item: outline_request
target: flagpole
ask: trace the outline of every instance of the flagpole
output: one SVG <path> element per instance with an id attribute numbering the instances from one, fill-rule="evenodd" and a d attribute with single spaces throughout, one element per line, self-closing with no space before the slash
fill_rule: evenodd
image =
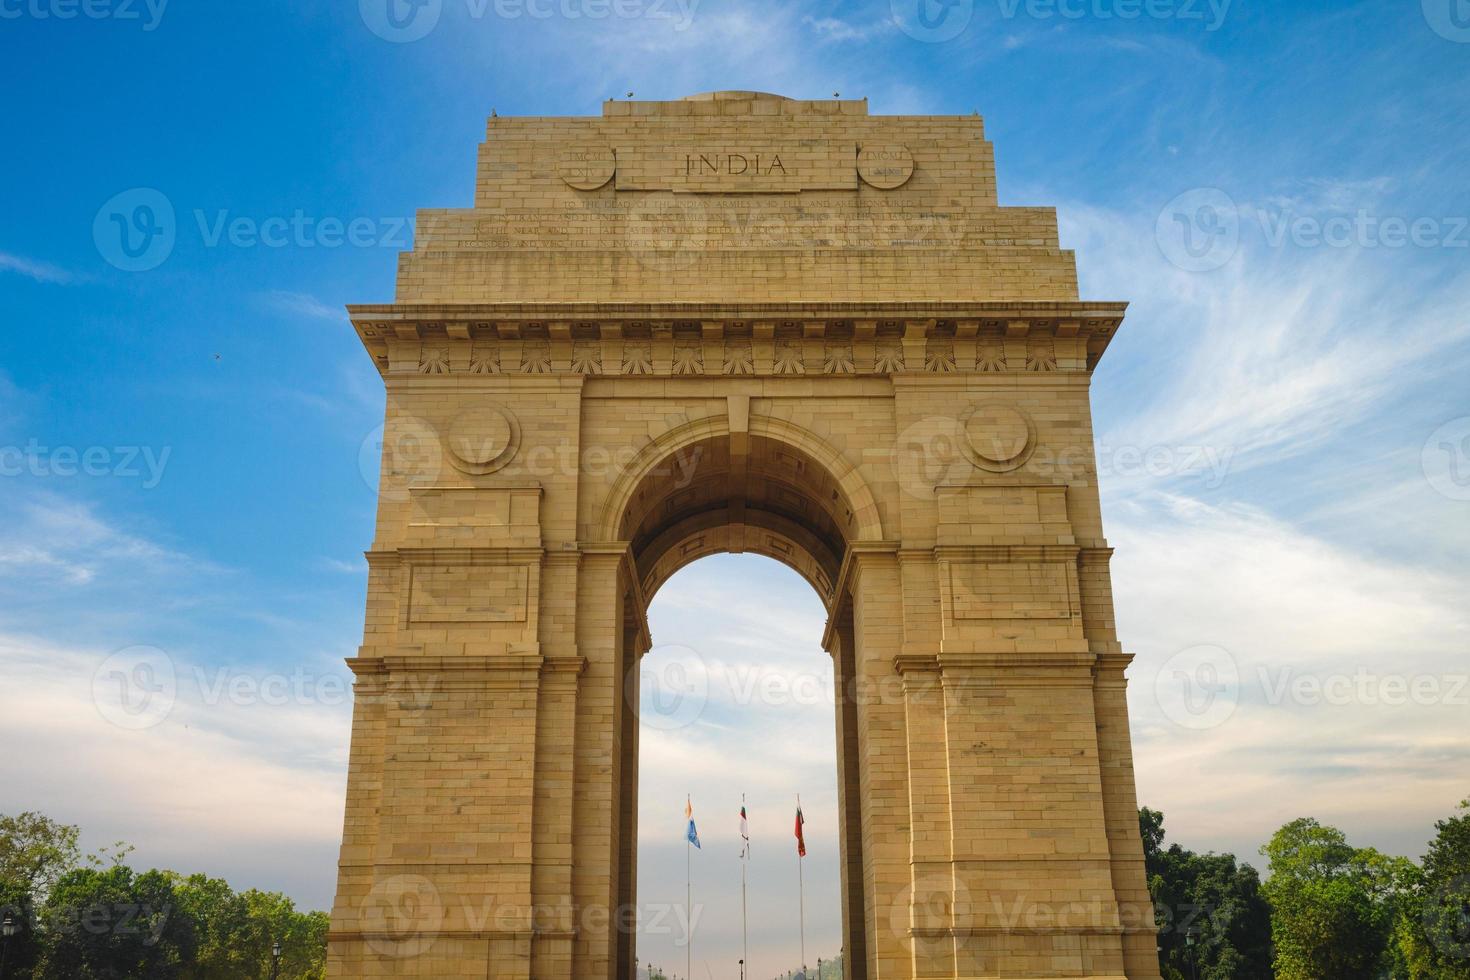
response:
<path id="1" fill-rule="evenodd" d="M 686 834 L 686 973 L 686 980 L 692 979 L 692 943 L 693 939 L 692 914 L 692 842 L 688 834 Z"/>
<path id="2" fill-rule="evenodd" d="M 747 871 L 749 848 L 748 837 L 743 841 L 742 854 L 742 960 L 741 980 L 745 980 L 747 967 L 749 963 L 748 950 L 747 884 Z M 742 793 L 742 817 L 745 817 L 745 795 Z"/>
<path id="3" fill-rule="evenodd" d="M 799 904 L 799 919 L 801 962 L 801 968 L 804 980 L 806 971 L 804 932 L 804 899 L 803 858 L 799 850 L 798 853 Z M 800 799 L 797 795 L 798 811 L 800 813 Z"/>

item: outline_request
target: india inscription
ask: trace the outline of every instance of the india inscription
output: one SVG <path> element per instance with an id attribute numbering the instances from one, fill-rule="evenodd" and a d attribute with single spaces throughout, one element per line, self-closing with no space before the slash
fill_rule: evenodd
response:
<path id="1" fill-rule="evenodd" d="M 414 249 L 400 257 L 395 303 L 349 307 L 353 327 L 388 390 L 380 493 L 357 682 L 346 814 L 329 953 L 329 976 L 629 980 L 635 976 L 638 661 L 649 648 L 648 601 L 678 568 L 717 551 L 756 552 L 792 566 L 822 598 L 836 690 L 843 940 L 848 980 L 1022 978 L 1159 979 L 1154 927 L 1138 832 L 1124 672 L 1130 661 L 1116 635 L 1092 444 L 1088 385 L 1124 317 L 1125 303 L 1080 300 L 1073 254 L 1060 247 L 1054 210 L 998 205 L 992 149 L 979 117 L 871 117 L 864 102 L 725 92 L 666 102 L 608 101 L 599 117 L 490 119 L 471 207 L 422 211 Z"/>

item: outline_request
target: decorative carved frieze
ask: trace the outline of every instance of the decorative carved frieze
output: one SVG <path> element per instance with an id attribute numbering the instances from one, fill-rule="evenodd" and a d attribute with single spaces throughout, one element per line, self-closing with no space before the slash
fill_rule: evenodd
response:
<path id="1" fill-rule="evenodd" d="M 571 364 L 571 371 L 578 374 L 589 375 L 597 375 L 602 373 L 602 353 L 600 341 L 578 341 L 573 344 Z"/>
<path id="2" fill-rule="evenodd" d="M 754 375 L 754 359 L 752 343 L 746 342 L 731 342 L 726 344 L 724 354 L 724 362 L 723 373 L 727 375 Z"/>
<path id="3" fill-rule="evenodd" d="M 435 344 L 424 344 L 421 348 L 418 371 L 422 374 L 428 374 L 433 375 L 450 373 L 449 350 L 447 346 Z"/>
<path id="4" fill-rule="evenodd" d="M 625 375 L 645 375 L 653 373 L 652 358 L 652 346 L 648 344 L 627 343 L 624 347 L 621 373 Z"/>
<path id="5" fill-rule="evenodd" d="M 353 310 L 359 335 L 384 373 L 500 375 L 604 375 L 723 376 L 892 375 L 903 373 L 1074 373 L 1093 369 L 1121 319 L 1099 316 L 993 317 L 985 319 L 840 319 L 827 316 L 793 320 L 705 319 L 624 320 L 554 319 L 499 321 L 465 318 L 406 319 L 397 307 L 374 307 L 369 314 Z"/>
<path id="6" fill-rule="evenodd" d="M 843 342 L 829 342 L 825 346 L 823 362 L 823 373 L 828 374 L 854 374 L 854 355 L 852 343 Z"/>
<path id="7" fill-rule="evenodd" d="M 497 375 L 502 373 L 498 346 L 492 342 L 478 342 L 472 345 L 469 364 L 469 370 L 470 374 Z"/>

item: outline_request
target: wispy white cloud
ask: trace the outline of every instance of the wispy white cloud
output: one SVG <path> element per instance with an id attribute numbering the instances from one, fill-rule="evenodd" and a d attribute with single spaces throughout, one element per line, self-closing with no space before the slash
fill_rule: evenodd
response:
<path id="1" fill-rule="evenodd" d="M 894 34 L 898 29 L 896 23 L 891 19 L 874 19 L 861 22 L 828 16 L 816 17 L 808 15 L 802 17 L 802 23 L 810 29 L 821 41 L 831 43 L 859 43 Z"/>
<path id="2" fill-rule="evenodd" d="M 328 305 L 312 295 L 299 292 L 280 290 L 273 290 L 262 294 L 263 301 L 269 306 L 279 311 L 292 315 L 343 323 L 346 321 L 346 313 L 344 309 Z"/>
<path id="3" fill-rule="evenodd" d="M 1462 775 L 1470 764 L 1470 735 L 1463 723 L 1470 705 L 1470 617 L 1463 605 L 1470 578 L 1431 573 L 1404 563 L 1381 560 L 1314 537 L 1253 508 L 1207 506 L 1185 498 L 1148 496 L 1110 510 L 1119 633 L 1139 657 L 1129 676 L 1140 800 L 1176 817 L 1198 845 L 1231 849 L 1248 858 L 1281 822 L 1308 813 L 1344 825 L 1389 850 L 1416 856 L 1437 820 L 1464 794 Z M 1202 647 L 1219 648 L 1219 653 L 1178 655 Z"/>
<path id="4" fill-rule="evenodd" d="M 171 710 L 154 726 L 133 729 L 120 699 L 141 697 L 143 688 L 127 691 L 127 674 L 118 689 L 108 671 L 108 651 L 60 647 L 30 636 L 0 635 L 0 741 L 8 747 L 0 758 L 0 775 L 9 801 L 82 826 L 88 847 L 123 839 L 137 847 L 137 864 L 224 876 L 239 886 L 283 888 L 311 907 L 328 908 L 342 812 L 348 730 L 347 679 L 328 672 L 278 675 L 208 669 L 175 656 L 168 661 Z"/>
<path id="5" fill-rule="evenodd" d="M 345 561 L 340 559 L 324 557 L 319 560 L 321 567 L 329 571 L 352 575 L 365 575 L 368 567 L 363 560 L 353 561 Z"/>
<path id="6" fill-rule="evenodd" d="M 55 284 L 66 284 L 76 281 L 77 276 L 69 271 L 51 263 L 32 259 L 6 252 L 0 252 L 0 271 L 12 272 L 40 283 Z"/>
<path id="7" fill-rule="evenodd" d="M 1160 250 L 1152 222 L 1157 212 L 1141 207 L 1126 212 L 1073 203 L 1060 206 L 1065 242 L 1079 251 L 1084 295 L 1128 296 L 1133 303 L 1126 336 L 1147 347 L 1142 359 L 1154 369 L 1128 412 L 1099 434 L 1102 442 L 1136 447 L 1207 446 L 1230 458 L 1233 472 L 1305 455 L 1360 421 L 1395 394 L 1411 390 L 1446 371 L 1447 355 L 1463 356 L 1470 324 L 1462 312 L 1470 302 L 1470 276 L 1439 284 L 1364 250 L 1272 249 L 1252 241 L 1221 268 L 1202 274 L 1171 266 Z M 1325 191 L 1329 196 L 1347 193 L 1340 187 Z"/>
<path id="8" fill-rule="evenodd" d="M 86 585 L 114 571 L 129 578 L 188 568 L 203 571 L 213 566 L 119 528 L 98 515 L 92 506 L 52 494 L 36 493 L 12 502 L 13 512 L 5 530 L 0 532 L 0 571 L 32 581 L 51 581 L 77 586 Z"/>

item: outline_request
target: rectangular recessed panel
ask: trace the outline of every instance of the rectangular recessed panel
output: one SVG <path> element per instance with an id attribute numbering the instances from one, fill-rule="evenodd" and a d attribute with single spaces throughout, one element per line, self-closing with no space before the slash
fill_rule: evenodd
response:
<path id="1" fill-rule="evenodd" d="M 768 193 L 810 190 L 854 190 L 858 187 L 856 142 L 840 140 L 774 140 L 761 134 L 748 139 L 713 138 L 708 141 L 630 144 L 617 148 L 616 190 L 664 190 L 705 193 Z"/>
<path id="2" fill-rule="evenodd" d="M 512 494 L 506 491 L 484 490 L 444 490 L 435 489 L 411 492 L 411 524 L 444 527 L 502 527 L 512 523 Z"/>
<path id="3" fill-rule="evenodd" d="M 1070 619 L 1072 614 L 1071 588 L 1066 565 L 1056 562 L 978 562 L 974 563 L 955 563 L 950 566 L 950 582 L 954 618 L 969 620 L 1019 619 Z"/>
<path id="4" fill-rule="evenodd" d="M 413 567 L 410 602 L 410 620 L 413 624 L 522 622 L 526 619 L 528 568 L 524 566 L 468 565 L 435 565 Z"/>

